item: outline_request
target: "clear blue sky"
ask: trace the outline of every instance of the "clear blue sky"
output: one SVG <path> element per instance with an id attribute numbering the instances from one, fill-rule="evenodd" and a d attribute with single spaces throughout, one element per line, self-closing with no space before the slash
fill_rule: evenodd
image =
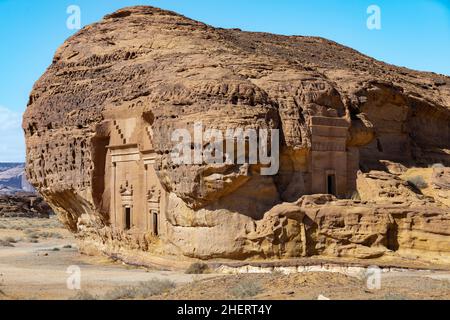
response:
<path id="1" fill-rule="evenodd" d="M 122 7 L 133 5 L 151 5 L 176 11 L 189 17 L 219 27 L 234 27 L 252 31 L 262 31 L 290 35 L 307 35 L 324 37 L 354 48 L 366 54 L 386 62 L 415 69 L 430 71 L 450 75 L 450 0 L 286 0 L 113 0 L 0 0 L 0 37 L 1 41 L 0 62 L 0 161 L 24 161 L 24 147 L 22 133 L 20 129 L 20 117 L 24 110 L 33 84 L 51 63 L 54 52 L 74 31 L 66 28 L 67 10 L 68 5 L 78 5 L 81 10 L 81 20 L 83 26 L 101 19 L 104 15 Z M 369 30 L 366 26 L 368 5 L 377 4 L 381 9 L 381 30 Z"/>

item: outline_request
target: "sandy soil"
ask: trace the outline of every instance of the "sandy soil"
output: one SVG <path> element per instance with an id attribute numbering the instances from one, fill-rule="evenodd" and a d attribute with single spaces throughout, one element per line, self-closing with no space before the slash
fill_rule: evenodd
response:
<path id="1" fill-rule="evenodd" d="M 245 290 L 246 286 L 258 285 L 257 294 L 251 299 L 300 300 L 316 300 L 320 297 L 335 300 L 394 300 L 429 299 L 450 300 L 450 274 L 435 275 L 431 273 L 419 272 L 420 273 L 394 274 L 383 275 L 381 283 L 381 289 L 377 290 L 367 289 L 366 281 L 340 274 L 332 273 L 312 273 L 285 275 L 273 274 L 247 274 L 209 279 L 192 283 L 178 288 L 169 293 L 155 298 L 168 299 L 198 299 L 202 300 L 215 299 L 223 300 L 247 297 L 238 295 Z"/>
<path id="2" fill-rule="evenodd" d="M 0 219 L 0 225 L 11 227 L 29 225 L 35 230 L 53 234 L 48 238 L 39 238 L 37 243 L 31 243 L 24 232 L 26 227 L 21 230 L 4 229 L 0 228 L 0 239 L 14 237 L 17 242 L 13 243 L 14 247 L 5 247 L 0 244 L 0 299 L 69 299 L 77 295 L 77 291 L 67 289 L 67 280 L 72 274 L 67 271 L 72 266 L 79 266 L 81 273 L 81 291 L 100 296 L 117 287 L 138 285 L 139 282 L 155 279 L 163 280 L 169 279 L 177 285 L 181 285 L 196 280 L 211 277 L 211 275 L 187 275 L 181 272 L 161 271 L 127 266 L 104 257 L 92 257 L 79 254 L 76 246 L 76 242 L 69 232 L 62 228 L 56 220 L 54 217 L 50 220 L 34 219 Z"/>
<path id="3" fill-rule="evenodd" d="M 434 272 L 416 271 L 397 273 L 383 273 L 380 290 L 368 290 L 366 280 L 335 273 L 308 273 L 285 275 L 279 273 L 271 274 L 252 274 L 230 275 L 209 274 L 201 275 L 188 275 L 181 271 L 165 271 L 142 268 L 130 267 L 103 257 L 92 257 L 79 254 L 77 249 L 75 239 L 54 219 L 10 219 L 0 219 L 0 288 L 0 299 L 71 299 L 77 296 L 82 299 L 111 297 L 109 293 L 120 288 L 125 288 L 129 298 L 140 298 L 131 288 L 139 288 L 142 282 L 150 281 L 154 279 L 158 281 L 169 280 L 173 287 L 165 288 L 144 298 L 151 299 L 291 299 L 295 300 L 316 299 L 320 296 L 332 299 L 450 299 L 450 272 Z M 66 272 L 70 266 L 78 266 L 81 272 L 81 291 L 67 289 L 67 279 L 72 275 Z"/>

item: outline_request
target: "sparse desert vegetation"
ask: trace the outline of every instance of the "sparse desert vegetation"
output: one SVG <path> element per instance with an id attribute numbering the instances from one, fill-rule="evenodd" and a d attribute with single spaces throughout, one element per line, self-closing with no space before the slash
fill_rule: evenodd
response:
<path id="1" fill-rule="evenodd" d="M 192 263 L 186 271 L 186 274 L 203 274 L 207 272 L 208 272 L 209 268 L 207 264 L 198 262 L 194 263 Z"/>
<path id="2" fill-rule="evenodd" d="M 251 298 L 263 292 L 263 290 L 259 281 L 255 281 L 247 280 L 237 284 L 235 287 L 233 287 L 231 291 L 233 295 L 237 298 L 245 299 L 246 298 Z"/>
<path id="3" fill-rule="evenodd" d="M 79 290 L 72 298 L 71 296 L 71 300 L 76 300 L 89 301 L 98 300 L 98 298 L 94 295 L 93 295 L 87 291 L 83 290 Z"/>
<path id="4" fill-rule="evenodd" d="M 175 283 L 169 280 L 151 279 L 153 280 L 142 282 L 136 285 L 119 286 L 107 292 L 103 295 L 94 295 L 87 291 L 79 291 L 75 296 L 70 299 L 74 300 L 126 300 L 147 299 L 151 297 L 156 295 L 160 295 L 166 293 L 175 288 Z"/>
<path id="5" fill-rule="evenodd" d="M 407 181 L 409 184 L 420 190 L 428 187 L 428 185 L 423 176 L 419 175 L 415 176 L 413 176 L 408 178 Z"/>
<path id="6" fill-rule="evenodd" d="M 13 243 L 4 239 L 0 239 L 0 247 L 14 247 Z"/>
<path id="7" fill-rule="evenodd" d="M 245 299 L 310 300 L 317 300 L 321 295 L 334 300 L 348 299 L 353 300 L 393 300 L 416 299 L 450 299 L 450 278 L 438 280 L 423 275 L 412 273 L 393 275 L 394 274 L 383 275 L 380 289 L 371 290 L 367 288 L 366 280 L 338 273 L 313 272 L 309 273 L 285 274 L 280 273 L 264 274 L 244 274 L 224 276 L 219 276 L 190 283 L 182 286 L 178 286 L 165 295 L 152 297 L 158 299 L 225 300 Z"/>
<path id="8" fill-rule="evenodd" d="M 19 243 L 38 243 L 42 241 L 46 241 L 52 239 L 62 239 L 69 234 L 68 232 L 58 220 L 56 216 L 52 216 L 49 218 L 0 218 L 0 246 L 12 246 Z"/>
<path id="9" fill-rule="evenodd" d="M 152 280 L 140 283 L 136 286 L 128 286 L 118 287 L 106 293 L 101 299 L 108 300 L 146 299 L 150 297 L 167 293 L 172 289 L 176 287 L 173 281 L 167 280 L 152 279 Z"/>
<path id="10" fill-rule="evenodd" d="M 218 299 L 222 300 L 245 299 L 277 299 L 316 300 L 320 294 L 331 299 L 369 299 L 392 300 L 415 299 L 450 299 L 450 274 L 446 272 L 432 272 L 392 274 L 383 274 L 382 286 L 380 290 L 368 290 L 364 279 L 336 273 L 315 272 L 289 275 L 279 272 L 268 274 L 243 274 L 233 275 L 217 274 L 203 263 L 194 263 L 184 270 L 170 272 L 153 269 L 145 269 L 126 265 L 104 258 L 84 256 L 74 249 L 74 240 L 71 234 L 62 229 L 57 220 L 25 219 L 8 218 L 0 219 L 1 223 L 13 228 L 0 230 L 0 240 L 8 246 L 0 246 L 0 290 L 0 299 L 57 299 L 90 300 L 195 299 Z M 72 265 L 79 266 L 82 271 L 82 290 L 67 290 L 67 268 Z M 28 241 L 28 235 L 38 236 L 39 242 L 33 243 Z"/>

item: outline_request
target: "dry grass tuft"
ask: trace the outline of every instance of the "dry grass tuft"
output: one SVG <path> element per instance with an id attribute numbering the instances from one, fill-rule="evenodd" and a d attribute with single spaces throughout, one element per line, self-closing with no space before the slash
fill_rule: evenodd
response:
<path id="1" fill-rule="evenodd" d="M 200 263 L 196 262 L 197 263 L 192 263 L 189 267 L 185 272 L 187 274 L 203 274 L 208 272 L 209 270 L 209 269 L 208 265 L 204 263 Z"/>
<path id="2" fill-rule="evenodd" d="M 259 281 L 255 281 L 245 280 L 237 285 L 231 289 L 231 292 L 234 297 L 243 299 L 244 298 L 250 298 L 255 296 L 263 292 L 263 289 Z"/>
<path id="3" fill-rule="evenodd" d="M 169 280 L 162 280 L 154 279 L 146 282 L 142 282 L 137 286 L 128 286 L 118 287 L 105 294 L 102 300 L 123 300 L 144 299 L 148 298 L 152 296 L 159 295 L 166 293 L 175 288 L 175 284 Z"/>

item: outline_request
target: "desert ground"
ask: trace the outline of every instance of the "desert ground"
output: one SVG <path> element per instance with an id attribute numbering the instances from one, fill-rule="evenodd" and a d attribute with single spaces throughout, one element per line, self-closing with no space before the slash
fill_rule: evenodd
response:
<path id="1" fill-rule="evenodd" d="M 216 274 L 208 272 L 204 274 L 186 274 L 183 270 L 177 271 L 158 270 L 125 265 L 105 257 L 94 257 L 80 254 L 77 249 L 77 242 L 69 232 L 62 227 L 54 216 L 49 219 L 12 218 L 0 218 L 0 299 L 46 299 L 50 300 L 83 299 L 240 299 L 279 299 L 302 300 L 329 299 L 335 300 L 348 299 L 382 299 L 395 300 L 418 299 L 450 299 L 450 272 L 440 271 L 422 271 L 390 272 L 382 274 L 381 290 L 368 290 L 366 280 L 338 273 L 313 272 L 286 275 L 281 273 L 265 274 L 244 274 L 234 275 Z M 68 288 L 67 281 L 73 271 L 74 266 L 81 271 L 80 290 Z"/>

